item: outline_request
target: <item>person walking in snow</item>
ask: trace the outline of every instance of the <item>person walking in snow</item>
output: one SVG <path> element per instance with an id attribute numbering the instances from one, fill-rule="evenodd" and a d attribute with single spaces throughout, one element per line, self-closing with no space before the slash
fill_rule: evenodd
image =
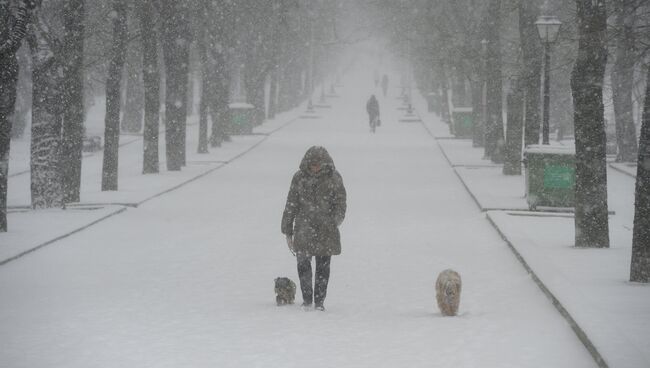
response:
<path id="1" fill-rule="evenodd" d="M 372 95 L 367 102 L 366 107 L 367 112 L 369 116 L 369 123 L 371 131 L 374 133 L 377 126 L 379 126 L 379 116 L 380 114 L 378 101 L 375 96 L 376 95 Z"/>
<path id="2" fill-rule="evenodd" d="M 313 146 L 305 153 L 298 170 L 293 176 L 281 222 L 281 231 L 286 237 L 289 248 L 297 256 L 297 265 L 304 308 L 310 308 L 314 302 L 316 310 L 323 310 L 329 280 L 331 256 L 341 254 L 341 245 L 339 227 L 343 222 L 346 211 L 346 192 L 341 175 L 336 169 L 332 158 L 324 147 Z M 312 289 L 312 257 L 315 257 L 315 283 Z"/>

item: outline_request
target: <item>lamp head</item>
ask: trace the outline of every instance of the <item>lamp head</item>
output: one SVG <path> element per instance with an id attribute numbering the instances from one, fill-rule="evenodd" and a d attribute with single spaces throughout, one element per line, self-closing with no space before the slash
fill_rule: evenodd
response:
<path id="1" fill-rule="evenodd" d="M 542 15 L 536 20 L 535 24 L 537 28 L 541 41 L 545 43 L 554 43 L 557 39 L 562 22 L 555 16 Z"/>

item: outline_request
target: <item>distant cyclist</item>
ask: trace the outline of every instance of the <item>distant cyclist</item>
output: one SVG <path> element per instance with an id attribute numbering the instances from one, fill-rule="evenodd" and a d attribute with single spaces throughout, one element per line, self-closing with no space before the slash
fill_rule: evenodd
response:
<path id="1" fill-rule="evenodd" d="M 366 107 L 369 117 L 369 121 L 371 132 L 375 132 L 376 127 L 380 125 L 380 121 L 379 117 L 380 113 L 378 101 L 375 96 L 376 95 L 372 95 L 367 102 Z"/>

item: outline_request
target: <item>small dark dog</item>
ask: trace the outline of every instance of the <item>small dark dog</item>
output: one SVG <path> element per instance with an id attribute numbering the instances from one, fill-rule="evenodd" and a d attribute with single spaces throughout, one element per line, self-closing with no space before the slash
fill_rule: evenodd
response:
<path id="1" fill-rule="evenodd" d="M 462 286 L 461 277 L 457 272 L 450 269 L 448 269 L 441 272 L 438 277 L 436 283 L 436 298 L 438 306 L 443 316 L 453 316 L 457 315 L 460 299 L 460 295 Z"/>
<path id="2" fill-rule="evenodd" d="M 296 289 L 296 285 L 293 281 L 286 277 L 279 277 L 274 280 L 275 282 L 275 286 L 276 302 L 278 306 L 289 304 L 293 304 L 295 299 Z"/>

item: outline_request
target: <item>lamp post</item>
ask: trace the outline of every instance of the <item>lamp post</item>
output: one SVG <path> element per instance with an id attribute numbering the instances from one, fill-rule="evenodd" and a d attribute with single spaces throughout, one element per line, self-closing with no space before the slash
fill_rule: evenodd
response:
<path id="1" fill-rule="evenodd" d="M 562 24 L 556 16 L 541 15 L 535 23 L 540 37 L 540 39 L 544 46 L 544 92 L 543 109 L 542 132 L 542 144 L 549 145 L 549 124 L 550 102 L 550 50 L 551 46 L 557 39 L 559 29 Z"/>

